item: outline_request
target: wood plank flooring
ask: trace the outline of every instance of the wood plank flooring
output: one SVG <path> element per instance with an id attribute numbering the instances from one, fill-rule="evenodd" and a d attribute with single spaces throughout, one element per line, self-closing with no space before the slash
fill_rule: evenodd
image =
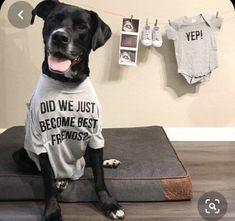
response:
<path id="1" fill-rule="evenodd" d="M 159 220 L 164 221 L 198 221 L 203 220 L 200 216 L 197 209 L 197 201 L 204 192 L 215 191 L 222 193 L 226 197 L 228 204 L 228 209 L 223 221 L 235 221 L 235 142 L 174 142 L 172 143 L 175 148 L 177 153 L 192 177 L 193 189 L 194 198 L 190 201 L 176 202 L 140 203 L 122 203 L 126 212 L 126 221 L 155 221 Z M 0 221 L 40 221 L 40 218 L 43 211 L 43 204 L 40 202 L 0 202 Z M 63 212 L 64 221 L 108 221 L 92 203 L 80 203 L 78 204 L 60 204 Z"/>

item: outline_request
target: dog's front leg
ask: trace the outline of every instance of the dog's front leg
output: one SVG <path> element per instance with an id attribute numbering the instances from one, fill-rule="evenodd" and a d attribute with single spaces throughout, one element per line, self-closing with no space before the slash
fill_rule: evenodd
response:
<path id="1" fill-rule="evenodd" d="M 95 184 L 95 188 L 99 201 L 100 205 L 104 212 L 106 216 L 112 219 L 120 220 L 124 219 L 125 214 L 123 209 L 122 208 L 118 203 L 111 195 L 108 191 L 104 181 L 103 160 L 103 148 L 99 149 L 93 149 L 88 147 L 88 153 L 93 173 L 94 177 Z"/>
<path id="2" fill-rule="evenodd" d="M 55 185 L 55 178 L 54 173 L 49 161 L 48 155 L 45 153 L 39 155 L 39 158 L 41 170 L 43 178 L 45 197 L 45 208 L 42 221 L 62 221 L 61 210 L 59 204 L 57 200 L 57 189 Z"/>

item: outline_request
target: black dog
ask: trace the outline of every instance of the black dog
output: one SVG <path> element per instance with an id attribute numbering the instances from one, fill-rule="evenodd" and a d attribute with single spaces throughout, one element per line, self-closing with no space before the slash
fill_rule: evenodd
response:
<path id="1" fill-rule="evenodd" d="M 104 182 L 103 161 L 103 140 L 98 118 L 99 112 L 98 106 L 96 98 L 92 97 L 95 93 L 89 80 L 89 69 L 88 65 L 89 53 L 104 45 L 111 35 L 111 30 L 99 17 L 95 12 L 82 9 L 78 7 L 62 3 L 55 0 L 45 0 L 37 5 L 33 12 L 31 24 L 33 24 L 36 14 L 44 20 L 43 37 L 45 48 L 45 58 L 42 67 L 42 74 L 39 83 L 29 106 L 26 124 L 26 135 L 24 148 L 14 153 L 13 158 L 21 170 L 28 172 L 40 170 L 43 176 L 45 195 L 45 209 L 42 221 L 61 221 L 62 219 L 60 207 L 57 200 L 58 190 L 56 183 L 57 180 L 69 179 L 77 179 L 83 174 L 84 164 L 84 158 L 86 158 L 86 164 L 91 166 L 93 172 L 95 184 L 95 188 L 99 201 L 100 205 L 107 217 L 114 219 L 124 219 L 124 212 L 121 207 L 108 191 Z M 83 100 L 75 94 L 79 91 L 85 98 Z M 62 94 L 72 99 L 66 100 L 61 99 Z M 71 116 L 60 116 L 70 111 Z M 64 183 L 63 181 L 59 183 L 59 187 L 63 187 Z M 74 144 L 73 147 L 67 147 L 68 144 Z M 45 98 L 51 98 L 48 100 L 42 100 Z M 76 168 L 80 167 L 81 171 Z M 78 145 L 81 149 L 77 148 Z"/>

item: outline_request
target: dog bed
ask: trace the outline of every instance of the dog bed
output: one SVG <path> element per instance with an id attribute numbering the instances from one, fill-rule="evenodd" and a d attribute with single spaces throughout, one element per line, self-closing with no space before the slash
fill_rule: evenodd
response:
<path id="1" fill-rule="evenodd" d="M 106 185 L 114 197 L 119 201 L 160 201 L 183 200 L 190 200 L 192 197 L 192 190 L 191 179 L 167 137 L 162 127 L 155 126 L 151 127 L 103 129 L 103 133 L 105 140 L 104 159 L 113 158 L 120 160 L 122 163 L 117 169 L 104 168 Z M 24 137 L 24 127 L 19 126 L 8 129 L 0 135 L 0 201 L 13 200 L 42 200 L 44 195 L 43 190 L 42 178 L 40 174 L 24 174 L 18 170 L 11 156 L 14 151 L 23 147 Z M 60 193 L 60 201 L 65 202 L 84 202 L 97 200 L 94 190 L 93 178 L 91 168 L 86 168 L 84 176 L 77 181 L 70 181 L 67 189 Z"/>

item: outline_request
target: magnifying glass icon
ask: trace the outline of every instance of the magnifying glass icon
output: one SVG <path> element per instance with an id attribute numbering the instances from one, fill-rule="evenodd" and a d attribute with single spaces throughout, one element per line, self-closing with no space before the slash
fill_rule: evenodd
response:
<path id="1" fill-rule="evenodd" d="M 216 207 L 214 203 L 210 203 L 209 206 L 210 209 L 212 210 L 216 210 Z"/>

